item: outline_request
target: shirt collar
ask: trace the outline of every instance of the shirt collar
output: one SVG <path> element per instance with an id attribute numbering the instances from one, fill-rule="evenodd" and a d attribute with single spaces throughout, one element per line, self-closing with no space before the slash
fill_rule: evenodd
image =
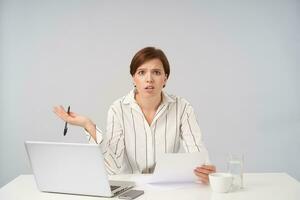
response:
<path id="1" fill-rule="evenodd" d="M 126 96 L 125 96 L 123 101 L 121 102 L 124 104 L 129 104 L 136 103 L 136 101 L 134 97 L 135 97 L 136 89 L 131 90 Z M 166 104 L 175 102 L 175 101 L 174 97 L 171 96 L 162 90 L 162 95 L 163 97 L 162 104 Z"/>

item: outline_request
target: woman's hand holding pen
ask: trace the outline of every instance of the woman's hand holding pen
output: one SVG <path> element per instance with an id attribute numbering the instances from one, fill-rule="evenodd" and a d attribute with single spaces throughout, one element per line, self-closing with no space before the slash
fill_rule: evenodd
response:
<path id="1" fill-rule="evenodd" d="M 61 119 L 70 124 L 79 126 L 85 128 L 86 124 L 90 121 L 87 117 L 81 116 L 73 112 L 68 113 L 62 106 L 56 106 L 58 107 L 54 107 L 54 113 L 60 117 Z"/>
<path id="2" fill-rule="evenodd" d="M 79 126 L 87 130 L 91 135 L 95 140 L 96 138 L 96 128 L 94 123 L 88 118 L 77 114 L 73 112 L 69 112 L 69 113 L 62 107 L 64 106 L 56 106 L 55 108 L 54 106 L 53 112 L 63 120 L 68 123 L 74 125 Z"/>

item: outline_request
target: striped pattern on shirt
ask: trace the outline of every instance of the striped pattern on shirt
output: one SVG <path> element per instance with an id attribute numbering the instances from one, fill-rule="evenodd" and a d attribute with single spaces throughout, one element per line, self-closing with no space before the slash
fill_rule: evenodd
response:
<path id="1" fill-rule="evenodd" d="M 196 152 L 198 151 L 205 152 L 207 156 L 207 163 L 209 163 L 208 153 L 202 141 L 202 135 L 196 119 L 193 107 L 185 99 L 162 92 L 162 102 L 157 111 L 151 124 L 149 125 L 141 109 L 136 102 L 134 98 L 136 90 L 132 90 L 129 94 L 119 99 L 112 104 L 109 109 L 107 119 L 107 129 L 105 135 L 97 127 L 97 141 L 95 141 L 88 135 L 90 143 L 101 143 L 105 160 L 106 167 L 109 174 L 128 173 L 152 173 L 156 163 L 156 159 L 159 154 L 166 153 L 175 153 L 179 151 L 181 141 L 186 152 Z"/>

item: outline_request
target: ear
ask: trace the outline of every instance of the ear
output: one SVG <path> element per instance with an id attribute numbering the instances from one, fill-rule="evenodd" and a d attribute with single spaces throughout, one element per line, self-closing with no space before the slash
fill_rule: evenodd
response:
<path id="1" fill-rule="evenodd" d="M 166 73 L 164 80 L 164 82 L 163 89 L 165 87 L 168 79 L 168 77 Z"/>

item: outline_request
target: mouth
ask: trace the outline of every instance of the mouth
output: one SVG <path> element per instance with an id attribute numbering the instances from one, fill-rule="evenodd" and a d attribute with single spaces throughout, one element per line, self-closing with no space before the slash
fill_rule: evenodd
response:
<path id="1" fill-rule="evenodd" d="M 153 90 L 154 88 L 154 86 L 148 86 L 144 88 L 147 90 Z"/>

